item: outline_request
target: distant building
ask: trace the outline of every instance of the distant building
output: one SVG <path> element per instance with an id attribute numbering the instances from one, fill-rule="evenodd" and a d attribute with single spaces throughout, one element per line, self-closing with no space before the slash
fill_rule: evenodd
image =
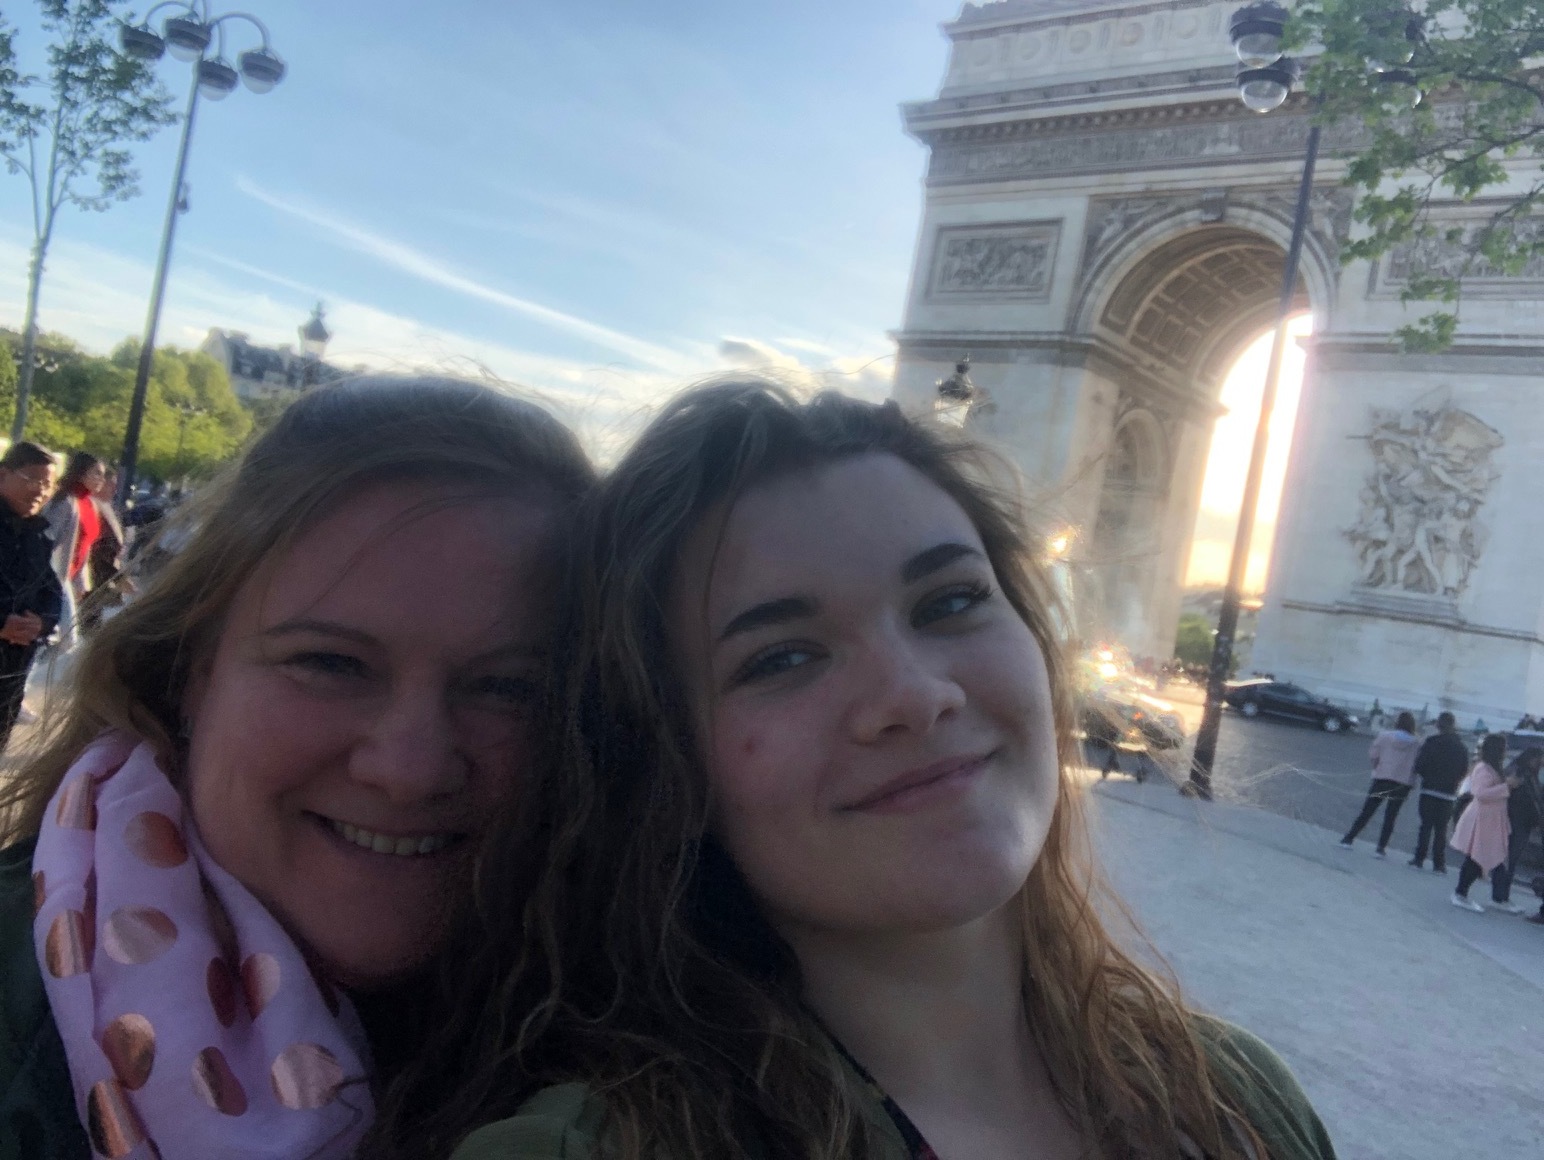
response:
<path id="1" fill-rule="evenodd" d="M 318 303 L 310 319 L 299 328 L 300 353 L 288 347 L 264 347 L 253 344 L 245 333 L 212 328 L 199 349 L 225 366 L 235 393 L 243 399 L 255 399 L 302 391 L 312 386 L 340 378 L 346 373 L 322 360 L 331 335 L 325 324 L 323 304 Z"/>

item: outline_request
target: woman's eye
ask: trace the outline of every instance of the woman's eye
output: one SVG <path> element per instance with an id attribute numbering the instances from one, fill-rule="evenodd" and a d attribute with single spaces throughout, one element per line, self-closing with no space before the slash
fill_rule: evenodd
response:
<path id="1" fill-rule="evenodd" d="M 295 654 L 284 662 L 287 666 L 299 669 L 304 673 L 328 677 L 352 677 L 365 675 L 365 666 L 359 658 L 346 654 L 318 651 Z"/>
<path id="2" fill-rule="evenodd" d="M 919 628 L 967 612 L 988 600 L 992 595 L 992 589 L 981 581 L 952 587 L 925 599 L 918 607 L 912 618 L 913 626 Z"/>
<path id="3" fill-rule="evenodd" d="M 731 685 L 735 686 L 780 676 L 802 667 L 819 658 L 819 653 L 805 645 L 788 644 L 776 646 L 755 655 L 739 668 L 731 679 Z"/>

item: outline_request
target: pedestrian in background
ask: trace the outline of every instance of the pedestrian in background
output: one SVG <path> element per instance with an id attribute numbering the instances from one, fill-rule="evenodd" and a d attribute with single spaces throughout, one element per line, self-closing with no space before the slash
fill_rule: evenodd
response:
<path id="1" fill-rule="evenodd" d="M 127 541 L 125 529 L 113 504 L 119 478 L 116 467 L 104 464 L 104 483 L 93 498 L 100 522 L 100 532 L 88 553 L 85 569 L 88 590 L 94 596 L 82 610 L 81 622 L 88 631 L 106 615 L 122 605 L 124 591 L 132 591 L 132 584 L 122 570 L 124 552 Z"/>
<path id="2" fill-rule="evenodd" d="M 1517 779 L 1518 783 L 1507 798 L 1507 811 L 1510 830 L 1508 845 L 1506 899 L 1510 901 L 1510 891 L 1519 864 L 1533 831 L 1544 817 L 1544 792 L 1540 785 L 1540 772 L 1544 765 L 1544 748 L 1530 747 L 1519 754 L 1506 771 L 1508 775 Z"/>
<path id="3" fill-rule="evenodd" d="M 62 611 L 62 589 L 51 563 L 52 548 L 46 520 L 40 515 L 53 490 L 56 466 L 53 454 L 33 442 L 17 441 L 0 458 L 0 576 L 0 678 L 0 752 L 4 748 L 21 710 L 28 674 L 39 646 L 56 627 Z"/>
<path id="4" fill-rule="evenodd" d="M 1413 771 L 1422 784 L 1418 804 L 1420 824 L 1415 855 L 1409 864 L 1416 869 L 1423 868 L 1428 848 L 1431 852 L 1433 872 L 1446 874 L 1445 853 L 1447 838 L 1447 827 L 1459 785 L 1468 770 L 1469 754 L 1467 746 L 1456 731 L 1456 719 L 1451 712 L 1443 711 L 1437 718 L 1438 732 L 1424 741 L 1415 759 Z"/>
<path id="5" fill-rule="evenodd" d="M 1489 734 L 1481 742 L 1480 759 L 1469 775 L 1473 804 L 1459 820 L 1450 845 L 1465 856 L 1452 902 L 1457 907 L 1483 913 L 1484 907 L 1468 898 L 1469 888 L 1488 872 L 1491 880 L 1493 908 L 1520 914 L 1524 909 L 1509 901 L 1507 864 L 1509 829 L 1507 798 L 1522 781 L 1517 776 L 1504 777 L 1500 771 L 1505 763 L 1507 740 L 1504 734 Z"/>
<path id="6" fill-rule="evenodd" d="M 72 453 L 54 498 L 44 511 L 54 545 L 53 562 L 65 594 L 65 610 L 61 622 L 62 649 L 67 649 L 75 640 L 77 605 L 89 591 L 90 577 L 86 567 L 91 551 L 101 534 L 103 520 L 95 498 L 103 488 L 106 477 L 101 459 L 84 451 Z"/>
<path id="7" fill-rule="evenodd" d="M 1414 783 L 1414 765 L 1421 743 L 1416 734 L 1416 723 L 1412 713 L 1405 711 L 1398 714 L 1394 728 L 1380 732 L 1372 743 L 1369 754 L 1374 777 L 1361 810 L 1339 845 L 1346 850 L 1352 849 L 1355 838 L 1373 817 L 1380 805 L 1384 805 L 1384 817 L 1374 856 L 1383 858 L 1392 835 L 1398 814 Z"/>

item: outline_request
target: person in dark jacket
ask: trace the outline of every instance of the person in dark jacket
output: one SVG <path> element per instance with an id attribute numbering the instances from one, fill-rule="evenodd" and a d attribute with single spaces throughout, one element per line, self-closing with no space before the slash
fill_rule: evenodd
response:
<path id="1" fill-rule="evenodd" d="M 1438 732 L 1423 743 L 1416 756 L 1413 772 L 1420 779 L 1421 790 L 1418 808 L 1420 823 L 1416 852 L 1409 864 L 1418 869 L 1423 867 L 1428 848 L 1431 852 L 1434 872 L 1446 874 L 1445 853 L 1447 838 L 1447 827 L 1459 785 L 1468 771 L 1470 757 L 1467 745 L 1457 734 L 1456 721 L 1452 713 L 1444 711 L 1437 718 Z"/>
<path id="2" fill-rule="evenodd" d="M 1540 784 L 1540 771 L 1544 764 L 1544 749 L 1534 747 L 1523 750 L 1507 769 L 1506 775 L 1518 777 L 1519 783 L 1506 800 L 1510 831 L 1508 845 L 1507 878 L 1502 891 L 1504 902 L 1510 901 L 1510 889 L 1519 863 L 1533 831 L 1544 817 L 1544 790 Z"/>
<path id="3" fill-rule="evenodd" d="M 4 748 L 21 710 L 28 674 L 39 644 L 53 632 L 59 621 L 63 600 L 62 589 L 50 561 L 54 546 L 47 533 L 47 521 L 40 515 L 54 488 L 56 465 L 51 453 L 31 441 L 17 441 L 0 458 L 0 548 L 0 638 L 0 753 Z"/>

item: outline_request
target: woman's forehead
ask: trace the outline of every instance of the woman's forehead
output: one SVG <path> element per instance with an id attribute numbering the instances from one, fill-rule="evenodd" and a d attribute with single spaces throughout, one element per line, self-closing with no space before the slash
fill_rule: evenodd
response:
<path id="1" fill-rule="evenodd" d="M 448 485 L 402 483 L 372 486 L 347 497 L 292 540 L 270 553 L 236 600 L 260 595 L 251 611 L 261 620 L 283 619 L 311 606 L 365 600 L 373 604 L 436 602 L 451 595 L 502 607 L 501 594 L 516 585 L 535 581 L 552 555 L 545 550 L 552 530 L 552 507 L 538 498 L 480 495 Z"/>
<path id="2" fill-rule="evenodd" d="M 909 556 L 943 542 L 961 542 L 980 550 L 981 536 L 955 499 L 915 467 L 890 454 L 876 453 L 850 457 L 778 477 L 749 489 L 718 524 L 722 528 L 710 558 L 703 541 L 693 545 L 699 586 L 702 582 L 710 559 L 714 594 L 776 579 L 896 568 Z"/>

